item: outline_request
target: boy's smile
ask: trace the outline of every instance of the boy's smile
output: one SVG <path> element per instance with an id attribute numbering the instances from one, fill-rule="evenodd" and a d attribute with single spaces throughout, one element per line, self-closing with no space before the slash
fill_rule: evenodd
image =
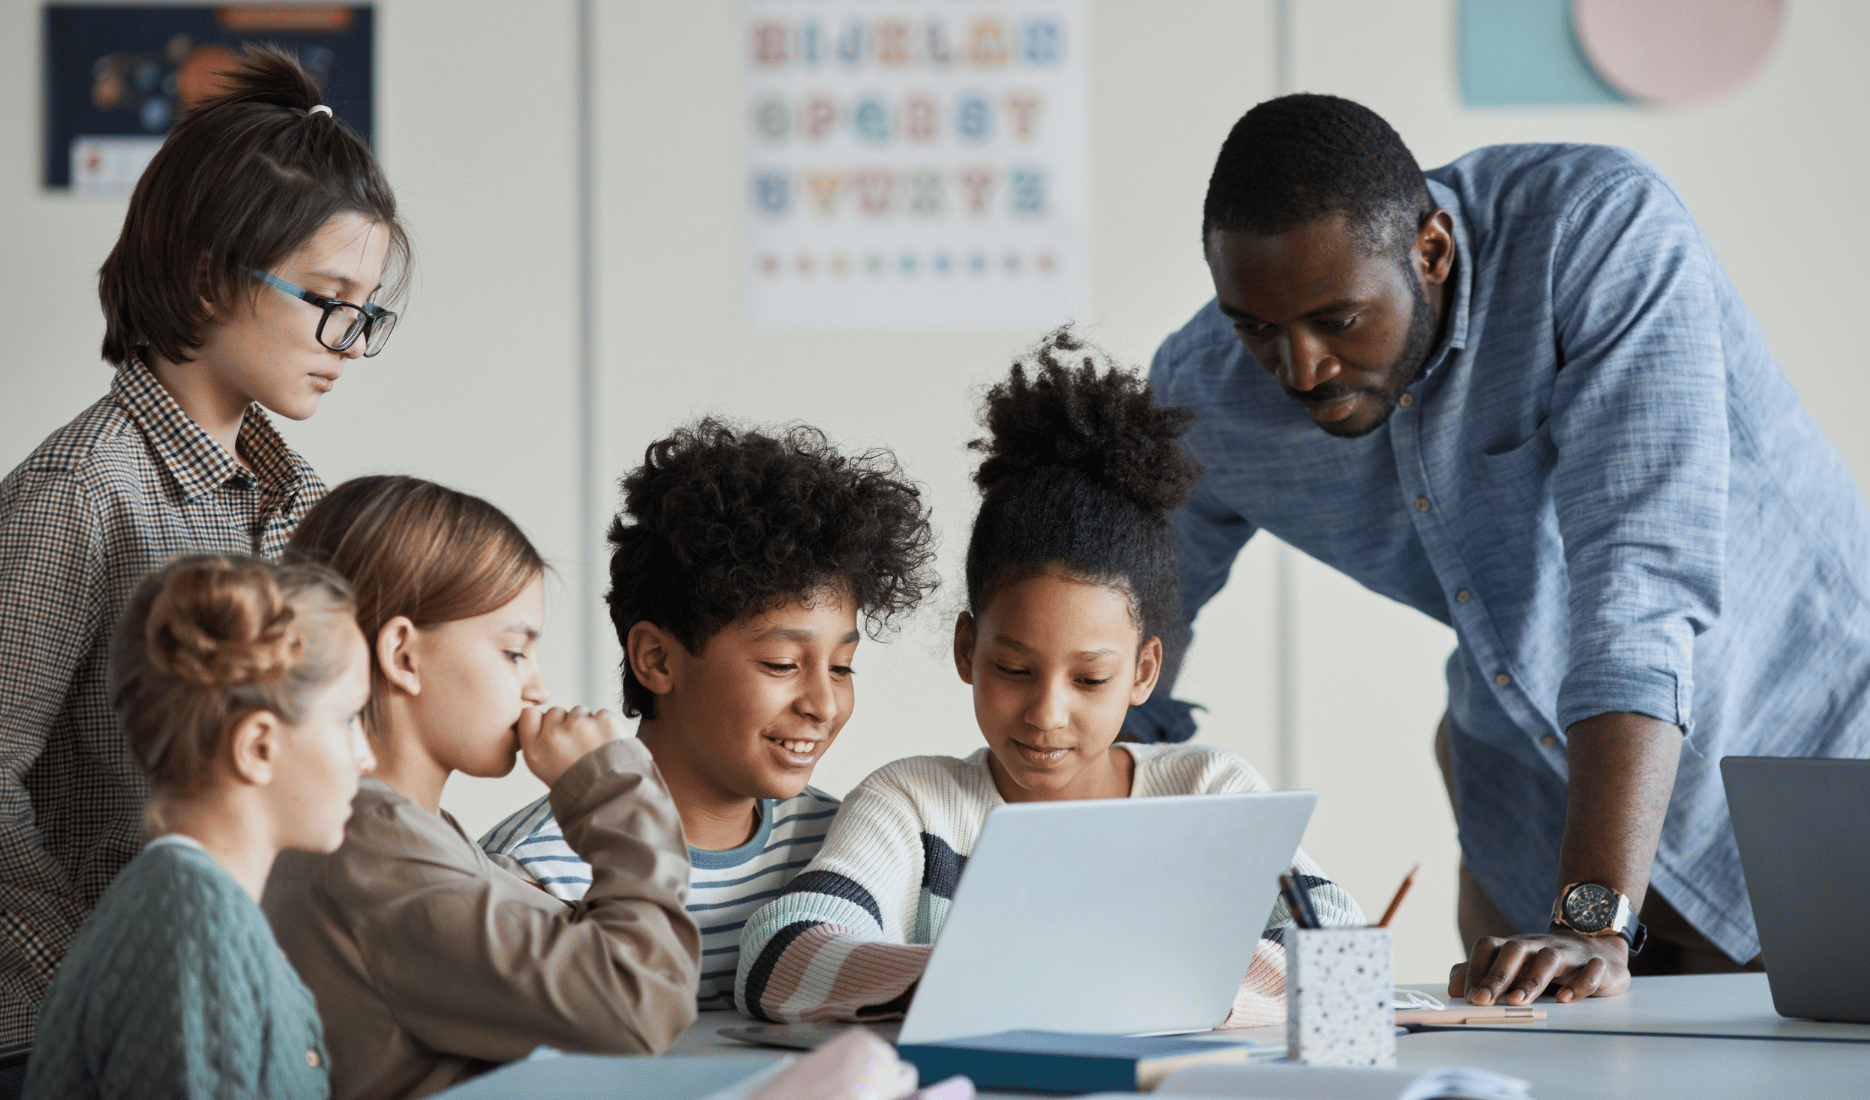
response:
<path id="1" fill-rule="evenodd" d="M 646 622 L 632 628 L 631 666 L 638 679 L 657 696 L 655 718 L 644 718 L 638 736 L 652 752 L 682 814 L 691 847 L 720 851 L 744 844 L 757 824 L 756 801 L 798 796 L 854 709 L 853 658 L 860 639 L 854 602 L 843 592 L 818 593 L 809 603 L 792 602 L 727 624 L 692 654 L 669 634 Z"/>

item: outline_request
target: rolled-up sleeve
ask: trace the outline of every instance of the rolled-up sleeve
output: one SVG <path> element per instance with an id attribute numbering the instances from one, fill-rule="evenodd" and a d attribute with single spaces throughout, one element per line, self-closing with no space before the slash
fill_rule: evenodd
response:
<path id="1" fill-rule="evenodd" d="M 1694 637 L 1713 626 L 1721 610 L 1729 446 L 1715 261 L 1676 193 L 1639 168 L 1573 200 L 1554 266 L 1554 323 L 1562 364 L 1555 384 L 1550 427 L 1555 456 L 1552 493 L 1569 579 L 1569 665 L 1558 692 L 1557 717 L 1561 728 L 1609 711 L 1639 713 L 1691 729 Z"/>

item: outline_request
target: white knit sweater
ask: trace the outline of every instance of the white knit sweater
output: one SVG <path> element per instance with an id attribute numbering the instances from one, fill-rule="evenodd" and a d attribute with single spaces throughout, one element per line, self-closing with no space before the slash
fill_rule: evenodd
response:
<path id="1" fill-rule="evenodd" d="M 1004 803 L 990 774 L 985 747 L 966 759 L 930 756 L 901 759 L 874 772 L 848 795 L 818 854 L 781 895 L 755 913 L 743 931 L 734 994 L 738 1007 L 757 1018 L 780 1021 L 886 1018 L 902 1014 L 948 911 L 959 876 L 991 809 Z M 1234 753 L 1207 745 L 1123 745 L 1135 761 L 1132 797 L 1264 791 L 1270 786 L 1249 763 Z M 1283 1020 L 1284 963 L 1283 928 L 1291 919 L 1282 900 L 1273 909 L 1229 1026 L 1253 1026 Z M 1325 925 L 1362 924 L 1365 918 L 1355 902 L 1301 850 L 1295 858 Z"/>

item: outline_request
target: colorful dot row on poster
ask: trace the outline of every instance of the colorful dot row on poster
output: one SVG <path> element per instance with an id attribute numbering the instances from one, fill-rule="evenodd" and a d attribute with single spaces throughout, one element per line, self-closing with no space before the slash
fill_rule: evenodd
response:
<path id="1" fill-rule="evenodd" d="M 816 69 L 822 66 L 860 67 L 868 64 L 889 70 L 910 68 L 1000 70 L 1016 66 L 1049 68 L 1062 62 L 1066 43 L 1061 20 L 1044 14 L 1012 19 L 997 15 L 985 15 L 970 19 L 930 18 L 919 20 L 896 16 L 868 19 L 854 15 L 840 22 L 809 16 L 792 21 L 772 18 L 753 19 L 749 29 L 752 66 L 758 71 L 788 68 Z"/>
<path id="2" fill-rule="evenodd" d="M 764 251 L 754 258 L 755 271 L 764 278 L 838 278 L 860 275 L 871 277 L 928 275 L 937 277 L 962 275 L 980 278 L 992 275 L 1016 277 L 1028 274 L 1044 277 L 1056 274 L 1060 266 L 1058 256 L 1048 249 L 1032 253 L 1010 250 L 995 254 L 979 249 L 960 252 L 941 250 L 925 253 L 908 249 L 891 255 L 875 250 L 859 256 L 836 250 L 825 253 L 802 251 L 786 256 L 774 251 Z"/>

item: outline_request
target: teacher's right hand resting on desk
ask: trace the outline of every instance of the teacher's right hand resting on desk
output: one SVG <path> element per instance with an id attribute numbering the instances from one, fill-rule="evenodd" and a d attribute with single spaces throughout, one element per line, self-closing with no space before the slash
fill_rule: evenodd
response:
<path id="1" fill-rule="evenodd" d="M 1528 1005 L 1550 986 L 1559 1002 L 1624 994 L 1630 985 L 1630 955 L 1640 951 L 1648 933 L 1636 918 L 1643 904 L 1681 753 L 1682 729 L 1639 713 L 1605 713 L 1574 723 L 1567 732 L 1568 784 L 1566 822 L 1559 861 L 1559 889 L 1550 932 L 1507 937 L 1483 936 L 1474 943 L 1469 960 L 1452 969 L 1448 994 L 1478 1004 Z"/>

